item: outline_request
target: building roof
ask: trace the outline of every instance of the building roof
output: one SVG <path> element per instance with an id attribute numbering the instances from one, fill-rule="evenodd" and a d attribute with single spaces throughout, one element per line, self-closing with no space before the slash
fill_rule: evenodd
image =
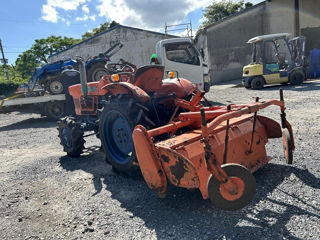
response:
<path id="1" fill-rule="evenodd" d="M 59 54 L 68 50 L 76 46 L 80 45 L 97 37 L 104 34 L 112 31 L 118 28 L 125 28 L 131 30 L 146 32 L 158 35 L 162 35 L 165 36 L 166 34 L 158 32 L 141 29 L 127 26 L 121 25 L 120 24 L 115 26 L 114 27 L 107 30 L 99 33 L 95 35 L 94 36 L 84 40 L 80 42 L 65 49 L 53 54 L 48 57 L 49 58 L 53 56 L 59 55 Z M 170 35 L 167 34 L 167 36 L 171 37 L 175 37 L 176 38 L 180 36 Z"/>
<path id="2" fill-rule="evenodd" d="M 272 34 L 257 36 L 253 38 L 249 39 L 247 43 L 254 43 L 262 41 L 270 40 L 274 40 L 282 38 L 288 38 L 292 35 L 289 33 L 279 33 L 275 34 Z"/>

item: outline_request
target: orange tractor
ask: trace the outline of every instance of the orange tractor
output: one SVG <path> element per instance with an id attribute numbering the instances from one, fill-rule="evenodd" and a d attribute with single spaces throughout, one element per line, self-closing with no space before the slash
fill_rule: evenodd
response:
<path id="1" fill-rule="evenodd" d="M 98 82 L 86 83 L 83 65 L 81 69 L 81 83 L 68 88 L 75 104 L 76 116 L 63 119 L 59 124 L 59 135 L 65 151 L 71 156 L 80 156 L 84 147 L 83 135 L 85 131 L 94 130 L 101 141 L 107 162 L 111 164 L 116 171 L 128 174 L 134 173 L 140 168 L 147 185 L 161 197 L 166 195 L 168 181 L 175 186 L 190 189 L 199 189 L 204 199 L 210 199 L 217 207 L 227 210 L 237 210 L 247 205 L 255 195 L 256 183 L 252 173 L 260 168 L 271 159 L 267 157 L 265 146 L 269 138 L 283 138 L 285 156 L 287 163 L 292 164 L 292 152 L 295 148 L 291 124 L 286 120 L 285 107 L 282 90 L 280 92 L 280 100 L 272 100 L 261 102 L 257 98 L 255 103 L 244 105 L 212 106 L 204 96 L 205 92 L 199 90 L 189 81 L 180 77 L 163 80 L 164 66 L 149 65 L 128 73 L 109 76 L 105 76 Z M 282 125 L 269 118 L 257 114 L 258 111 L 272 105 L 280 106 Z M 208 104 L 207 108 L 202 104 L 201 100 Z"/>
<path id="2" fill-rule="evenodd" d="M 80 73 L 79 75 L 81 84 L 74 85 L 69 87 L 69 93 L 74 104 L 75 108 L 75 115 L 64 118 L 59 123 L 59 136 L 64 150 L 69 156 L 76 157 L 82 153 L 84 148 L 84 133 L 90 131 L 94 131 L 100 139 L 106 156 L 106 161 L 111 164 L 114 170 L 128 174 L 136 173 L 138 164 L 134 150 L 134 146 L 132 138 L 132 133 L 135 126 L 140 124 L 149 129 L 164 125 L 171 121 L 171 117 L 177 115 L 183 109 L 189 110 L 189 100 L 197 88 L 191 82 L 185 79 L 179 78 L 163 80 L 164 70 L 164 66 L 152 65 L 145 66 L 136 70 L 134 67 L 126 63 L 121 65 L 112 65 L 111 67 L 124 70 L 111 76 L 107 75 L 103 76 L 100 81 L 87 83 L 83 64 L 80 64 Z M 184 106 L 177 110 L 179 100 Z M 204 91 L 199 94 L 204 95 Z"/>

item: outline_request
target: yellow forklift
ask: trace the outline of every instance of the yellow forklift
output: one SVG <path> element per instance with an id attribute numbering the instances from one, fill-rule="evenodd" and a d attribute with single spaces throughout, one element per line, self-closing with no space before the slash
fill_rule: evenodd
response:
<path id="1" fill-rule="evenodd" d="M 251 39 L 247 42 L 252 45 L 253 52 L 252 55 L 251 63 L 243 67 L 243 84 L 245 88 L 260 89 L 268 84 L 285 84 L 290 83 L 294 85 L 300 84 L 306 79 L 305 54 L 305 37 L 301 36 L 290 39 L 290 33 L 279 33 L 277 34 L 273 34 L 258 36 Z"/>

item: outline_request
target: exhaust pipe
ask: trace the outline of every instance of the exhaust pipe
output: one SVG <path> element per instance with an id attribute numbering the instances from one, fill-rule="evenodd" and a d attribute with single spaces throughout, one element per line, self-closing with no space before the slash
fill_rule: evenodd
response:
<path id="1" fill-rule="evenodd" d="M 85 62 L 78 59 L 77 60 L 76 59 L 78 65 L 79 64 L 80 79 L 81 87 L 81 91 L 84 97 L 87 97 L 88 91 L 87 81 L 87 77 L 85 65 Z"/>

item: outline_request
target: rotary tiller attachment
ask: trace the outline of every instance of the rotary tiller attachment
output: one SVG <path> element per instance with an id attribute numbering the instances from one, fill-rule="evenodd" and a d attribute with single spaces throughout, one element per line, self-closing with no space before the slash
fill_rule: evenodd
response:
<path id="1" fill-rule="evenodd" d="M 236 210 L 244 207 L 251 202 L 255 194 L 256 188 L 255 177 L 251 174 L 272 159 L 266 155 L 265 146 L 269 138 L 283 138 L 283 146 L 287 163 L 292 164 L 292 151 L 295 149 L 291 125 L 286 119 L 285 107 L 282 90 L 280 90 L 280 100 L 270 100 L 262 102 L 257 98 L 255 103 L 243 105 L 214 106 L 203 108 L 199 111 L 182 113 L 170 123 L 164 126 L 147 131 L 143 126 L 137 126 L 132 134 L 139 165 L 147 185 L 161 197 L 165 196 L 167 188 L 167 179 L 175 186 L 191 189 L 198 188 L 204 199 L 209 199 L 218 207 L 225 210 Z M 271 119 L 257 114 L 258 110 L 274 105 L 280 106 L 283 134 L 279 123 Z"/>

